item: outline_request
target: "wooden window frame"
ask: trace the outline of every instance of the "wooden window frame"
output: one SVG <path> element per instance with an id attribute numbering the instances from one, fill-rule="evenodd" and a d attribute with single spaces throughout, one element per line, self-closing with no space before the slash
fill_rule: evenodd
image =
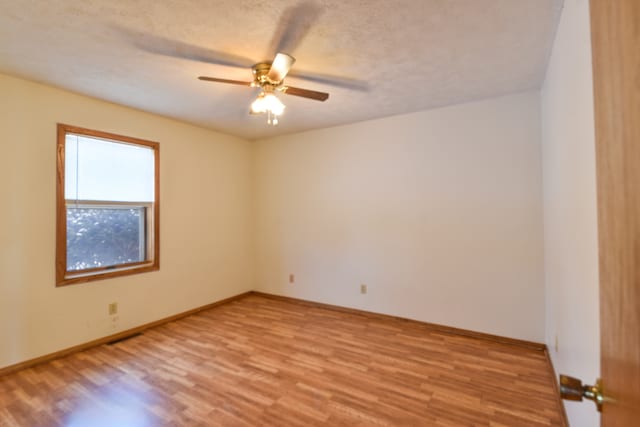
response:
<path id="1" fill-rule="evenodd" d="M 56 196 L 56 286 L 84 283 L 92 281 L 159 270 L 160 266 L 160 249 L 159 244 L 160 238 L 159 215 L 160 207 L 159 174 L 159 143 L 151 141 L 58 123 L 57 128 L 57 173 Z M 67 206 L 68 202 L 65 198 L 65 147 L 67 134 L 75 134 L 105 140 L 109 142 L 137 145 L 153 149 L 154 153 L 154 203 L 88 201 L 73 201 L 73 205 L 84 206 L 105 206 L 122 207 L 127 205 L 145 208 L 145 221 L 147 241 L 146 254 L 146 261 L 80 270 L 67 270 Z"/>

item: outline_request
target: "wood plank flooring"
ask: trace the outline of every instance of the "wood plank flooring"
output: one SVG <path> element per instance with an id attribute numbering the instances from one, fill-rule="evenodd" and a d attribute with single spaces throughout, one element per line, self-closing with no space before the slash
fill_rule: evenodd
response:
<path id="1" fill-rule="evenodd" d="M 435 331 L 418 323 L 373 315 L 353 314 L 255 295 L 250 296 L 144 332 L 140 336 L 112 345 L 104 345 L 0 378 L 0 426 L 136 427 L 146 426 L 563 426 L 562 414 L 555 395 L 552 372 L 543 352 Z"/>

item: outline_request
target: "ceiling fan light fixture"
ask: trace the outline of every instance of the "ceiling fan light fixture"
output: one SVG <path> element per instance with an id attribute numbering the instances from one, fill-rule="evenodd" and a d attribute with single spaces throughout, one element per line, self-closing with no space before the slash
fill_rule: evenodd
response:
<path id="1" fill-rule="evenodd" d="M 256 114 L 258 114 L 266 112 L 266 109 L 264 101 L 264 92 L 261 92 L 251 105 L 251 113 Z"/>
<path id="2" fill-rule="evenodd" d="M 278 121 L 277 116 L 281 115 L 284 112 L 285 106 L 273 93 L 266 93 L 263 91 L 258 96 L 251 105 L 251 112 L 255 114 L 267 113 L 267 122 L 270 124 L 277 125 Z"/>

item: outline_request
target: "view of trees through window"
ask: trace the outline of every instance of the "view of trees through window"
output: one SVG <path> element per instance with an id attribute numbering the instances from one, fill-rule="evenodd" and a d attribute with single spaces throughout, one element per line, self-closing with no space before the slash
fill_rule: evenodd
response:
<path id="1" fill-rule="evenodd" d="M 145 226 L 144 207 L 111 208 L 93 207 L 67 207 L 67 267 L 69 271 L 73 271 L 145 261 L 144 227 Z"/>

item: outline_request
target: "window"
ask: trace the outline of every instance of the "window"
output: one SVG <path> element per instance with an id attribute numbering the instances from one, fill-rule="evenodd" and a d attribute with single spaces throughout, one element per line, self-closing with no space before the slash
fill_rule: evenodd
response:
<path id="1" fill-rule="evenodd" d="M 57 286 L 155 270 L 159 269 L 159 143 L 65 125 L 58 123 L 57 154 L 57 219 L 56 282 Z"/>

